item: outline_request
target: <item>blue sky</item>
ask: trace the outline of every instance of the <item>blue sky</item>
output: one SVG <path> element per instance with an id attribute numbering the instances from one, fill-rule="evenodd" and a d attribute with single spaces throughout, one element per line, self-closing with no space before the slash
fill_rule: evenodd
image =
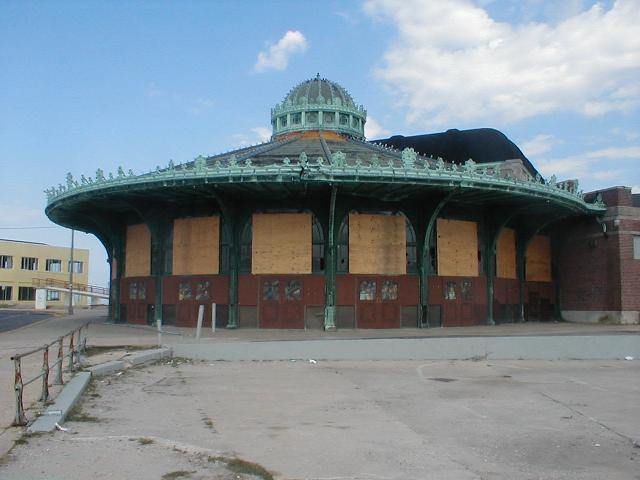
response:
<path id="1" fill-rule="evenodd" d="M 515 141 L 544 175 L 579 179 L 585 190 L 625 184 L 640 193 L 640 34 L 640 0 L 623 0 L 616 2 L 519 0 L 507 1 L 426 0 L 310 1 L 186 1 L 180 2 L 0 1 L 0 163 L 2 175 L 0 237 L 68 245 L 69 232 L 61 228 L 23 228 L 53 226 L 44 215 L 44 189 L 64 181 L 65 173 L 93 175 L 97 168 L 115 172 L 119 165 L 141 173 L 173 160 L 177 163 L 264 140 L 269 134 L 269 110 L 296 84 L 318 73 L 343 85 L 369 112 L 368 137 L 436 132 L 452 128 L 495 127 Z M 78 246 L 91 249 L 91 282 L 107 283 L 106 253 L 91 235 L 78 234 Z"/>

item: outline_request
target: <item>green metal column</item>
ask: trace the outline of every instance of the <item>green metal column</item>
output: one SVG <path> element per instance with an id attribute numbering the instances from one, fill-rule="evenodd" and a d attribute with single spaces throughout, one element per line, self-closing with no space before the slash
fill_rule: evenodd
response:
<path id="1" fill-rule="evenodd" d="M 236 329 L 238 326 L 239 309 L 238 302 L 238 277 L 240 258 L 240 222 L 236 222 L 234 218 L 227 209 L 223 209 L 223 215 L 225 215 L 224 224 L 227 229 L 227 235 L 229 239 L 229 295 L 228 318 L 227 329 Z"/>
<path id="2" fill-rule="evenodd" d="M 153 273 L 155 288 L 154 320 L 156 324 L 162 323 L 162 286 L 164 275 L 165 235 L 166 233 L 167 219 L 155 216 L 146 221 L 151 233 L 151 250 L 152 254 L 151 263 L 151 269 Z"/>
<path id="3" fill-rule="evenodd" d="M 335 213 L 336 207 L 337 187 L 334 185 L 331 190 L 329 218 L 327 259 L 325 273 L 325 305 L 324 328 L 327 331 L 332 331 L 336 329 L 335 316 L 336 318 L 336 275 L 337 261 L 335 239 Z"/>
<path id="4" fill-rule="evenodd" d="M 115 304 L 115 313 L 112 318 L 115 323 L 119 323 L 122 322 L 121 315 L 121 281 L 125 272 L 125 233 L 121 230 L 114 238 L 114 250 L 116 265 L 116 275 L 115 280 L 110 279 L 111 288 L 113 288 L 114 293 L 112 300 Z"/>
<path id="5" fill-rule="evenodd" d="M 436 220 L 447 202 L 458 192 L 453 190 L 438 202 L 433 210 L 426 227 L 424 239 L 420 255 L 421 259 L 419 269 L 420 297 L 420 303 L 421 307 L 420 318 L 421 324 L 429 328 L 428 286 L 428 278 L 430 271 L 430 265 L 428 261 L 428 257 L 429 247 Z"/>

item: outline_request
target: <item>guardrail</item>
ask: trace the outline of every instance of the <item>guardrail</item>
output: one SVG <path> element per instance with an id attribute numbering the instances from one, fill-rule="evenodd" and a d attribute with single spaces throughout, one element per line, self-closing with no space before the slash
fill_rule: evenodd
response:
<path id="1" fill-rule="evenodd" d="M 63 362 L 68 357 L 68 366 L 66 371 L 73 372 L 79 364 L 79 356 L 86 348 L 89 321 L 79 327 L 50 343 L 38 348 L 12 356 L 11 359 L 14 363 L 15 374 L 14 385 L 16 404 L 16 412 L 13 426 L 22 426 L 28 423 L 24 410 L 23 393 L 25 387 L 42 377 L 40 401 L 45 402 L 49 399 L 49 372 L 55 367 L 55 377 L 51 385 L 63 385 Z M 22 377 L 22 358 L 43 351 L 41 373 L 33 378 L 25 382 Z M 58 348 L 57 359 L 53 364 L 49 365 L 49 348 L 57 344 Z M 64 340 L 69 337 L 67 352 L 64 355 Z M 84 328 L 84 337 L 81 335 Z"/>
<path id="2" fill-rule="evenodd" d="M 35 288 L 42 287 L 42 288 L 53 287 L 65 289 L 69 290 L 69 282 L 64 280 L 49 278 L 44 279 L 40 278 L 33 278 L 32 283 Z M 109 296 L 109 288 L 106 287 L 84 284 L 73 283 L 73 290 L 81 291 L 83 292 L 100 294 Z"/>

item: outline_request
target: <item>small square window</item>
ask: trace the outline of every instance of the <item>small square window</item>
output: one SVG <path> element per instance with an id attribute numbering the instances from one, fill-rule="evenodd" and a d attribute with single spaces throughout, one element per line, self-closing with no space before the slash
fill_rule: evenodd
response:
<path id="1" fill-rule="evenodd" d="M 263 284 L 263 300 L 272 301 L 279 301 L 279 283 L 278 279 L 273 281 L 265 281 Z"/>
<path id="2" fill-rule="evenodd" d="M 81 261 L 74 261 L 73 264 L 73 273 L 82 273 L 83 271 L 83 262 Z M 68 270 L 71 271 L 72 266 L 72 262 L 69 262 L 68 266 Z"/>
<path id="3" fill-rule="evenodd" d="M 383 281 L 381 291 L 381 296 L 383 301 L 398 300 L 398 283 L 393 281 L 387 281 Z"/>
<path id="4" fill-rule="evenodd" d="M 35 288 L 29 287 L 19 287 L 18 292 L 18 300 L 21 301 L 31 301 L 35 300 Z"/>
<path id="5" fill-rule="evenodd" d="M 0 255 L 0 269 L 12 269 L 13 267 L 13 257 L 9 255 Z"/>
<path id="6" fill-rule="evenodd" d="M 375 300 L 376 296 L 376 281 L 363 281 L 360 283 L 359 296 L 359 300 L 364 301 L 371 301 Z"/>
<path id="7" fill-rule="evenodd" d="M 181 301 L 187 300 L 191 300 L 193 297 L 191 286 L 188 282 L 183 282 L 179 284 L 178 295 L 178 300 Z"/>
<path id="8" fill-rule="evenodd" d="M 31 270 L 33 271 L 38 270 L 38 259 L 34 257 L 22 257 L 21 262 L 21 269 L 26 270 Z"/>
<path id="9" fill-rule="evenodd" d="M 285 300 L 302 300 L 302 285 L 300 281 L 296 280 L 291 280 L 286 284 L 285 289 Z"/>
<path id="10" fill-rule="evenodd" d="M 49 272 L 57 273 L 61 272 L 62 261 L 57 259 L 46 259 L 45 270 Z"/>
<path id="11" fill-rule="evenodd" d="M 444 296 L 445 300 L 456 300 L 457 296 L 456 295 L 456 290 L 457 286 L 456 282 L 446 282 L 446 287 L 444 292 Z"/>
<path id="12" fill-rule="evenodd" d="M 0 285 L 0 300 L 7 301 L 8 301 L 12 300 L 12 287 L 10 286 L 4 286 Z"/>
<path id="13" fill-rule="evenodd" d="M 59 301 L 60 299 L 60 293 L 59 291 L 47 290 L 47 301 Z"/>

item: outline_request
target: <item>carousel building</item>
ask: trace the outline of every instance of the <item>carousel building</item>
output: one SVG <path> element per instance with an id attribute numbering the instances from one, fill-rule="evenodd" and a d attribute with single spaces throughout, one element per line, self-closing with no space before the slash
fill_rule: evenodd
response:
<path id="1" fill-rule="evenodd" d="M 47 216 L 56 223 L 95 234 L 105 246 L 111 268 L 110 314 L 115 321 L 144 324 L 158 322 L 185 327 L 195 326 L 200 305 L 205 305 L 205 326 L 215 320 L 217 326 L 260 328 L 379 328 L 451 326 L 570 317 L 593 320 L 594 315 L 612 315 L 620 321 L 637 322 L 640 298 L 623 303 L 623 288 L 608 288 L 625 275 L 618 259 L 636 240 L 633 234 L 615 236 L 614 220 L 640 231 L 640 218 L 629 189 L 620 188 L 596 194 L 582 194 L 576 181 L 544 180 L 517 147 L 499 132 L 488 128 L 367 142 L 364 136 L 366 113 L 340 85 L 319 76 L 297 85 L 270 111 L 273 134 L 270 142 L 163 168 L 139 176 L 120 168 L 115 175 L 98 170 L 93 178 L 67 176 L 66 184 L 48 190 Z M 589 257 L 603 254 L 598 273 Z M 629 275 L 638 282 L 640 259 Z"/>

